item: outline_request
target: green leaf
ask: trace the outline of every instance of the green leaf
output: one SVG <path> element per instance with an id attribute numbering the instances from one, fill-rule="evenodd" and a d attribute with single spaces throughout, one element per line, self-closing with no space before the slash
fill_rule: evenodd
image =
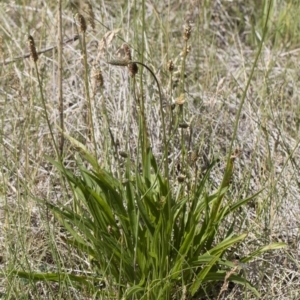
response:
<path id="1" fill-rule="evenodd" d="M 203 268 L 197 276 L 190 289 L 192 296 L 197 292 L 200 286 L 204 280 L 207 276 L 210 270 L 216 263 L 219 259 L 219 257 L 221 254 L 220 252 L 219 255 L 215 256 L 212 256 L 212 258 L 209 262 L 207 266 Z"/>
<path id="2" fill-rule="evenodd" d="M 27 272 L 14 270 L 10 272 L 22 278 L 34 281 L 45 281 L 60 282 L 64 280 L 70 280 L 89 287 L 89 288 L 93 288 L 93 286 L 92 282 L 97 279 L 95 277 L 83 276 L 74 275 L 65 273 L 41 273 Z M 101 281 L 102 279 L 103 278 L 99 278 L 96 280 Z"/>
<path id="3" fill-rule="evenodd" d="M 135 285 L 127 289 L 123 297 L 125 299 L 132 299 L 129 297 L 133 297 L 132 296 L 144 293 L 145 288 L 142 287 L 138 285 Z"/>
<path id="4" fill-rule="evenodd" d="M 58 128 L 63 134 L 77 150 L 80 154 L 82 154 L 85 158 L 93 167 L 96 171 L 98 169 L 99 165 L 96 158 L 92 155 L 84 145 L 74 138 L 72 137 L 64 131 L 63 131 L 59 128 Z"/>
<path id="5" fill-rule="evenodd" d="M 245 287 L 253 293 L 256 297 L 260 298 L 260 294 L 259 293 L 253 285 L 248 281 L 242 277 L 238 275 L 231 275 L 228 279 L 228 281 L 233 282 L 237 284 L 245 286 Z M 228 273 L 229 272 L 223 271 L 219 271 L 215 272 L 209 272 L 206 276 L 203 281 L 203 283 L 211 281 L 224 281 Z"/>
<path id="6" fill-rule="evenodd" d="M 278 250 L 283 248 L 287 246 L 285 243 L 273 243 L 266 246 L 264 246 L 250 254 L 249 256 L 245 257 L 242 259 L 241 260 L 242 263 L 245 263 L 250 261 L 254 258 L 261 255 L 263 253 L 267 251 L 274 250 Z"/>
<path id="7" fill-rule="evenodd" d="M 234 203 L 234 204 L 229 207 L 224 216 L 226 216 L 234 211 L 240 207 L 247 204 L 250 200 L 252 200 L 260 194 L 263 190 L 263 189 L 261 190 L 253 195 L 252 195 L 249 197 L 245 199 L 243 199 Z"/>
<path id="8" fill-rule="evenodd" d="M 192 226 L 194 227 L 191 227 L 190 232 L 187 233 L 185 238 L 183 238 L 184 241 L 179 250 L 174 266 L 171 271 L 170 273 L 172 274 L 172 279 L 174 279 L 178 276 L 178 272 L 181 270 L 183 262 L 186 258 L 185 256 L 190 249 L 191 245 L 193 241 L 195 232 L 196 226 Z"/>
<path id="9" fill-rule="evenodd" d="M 223 252 L 233 245 L 239 242 L 240 242 L 246 238 L 247 234 L 243 234 L 235 237 L 228 237 L 213 248 L 209 250 L 208 249 L 208 253 L 212 255 L 216 255 Z"/>

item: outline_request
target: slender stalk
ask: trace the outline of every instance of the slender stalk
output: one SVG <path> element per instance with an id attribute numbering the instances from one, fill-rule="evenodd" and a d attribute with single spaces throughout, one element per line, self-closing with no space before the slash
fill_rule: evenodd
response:
<path id="1" fill-rule="evenodd" d="M 140 113 L 141 111 L 140 117 L 142 118 L 141 123 L 143 125 L 142 128 L 144 132 L 142 135 L 142 143 L 143 147 L 142 148 L 142 153 L 144 159 L 147 155 L 143 150 L 147 150 L 149 147 L 149 141 L 146 123 L 145 105 L 144 101 L 143 92 L 143 79 L 142 81 L 143 68 L 141 68 L 140 77 Z M 142 34 L 141 47 L 141 52 L 140 59 L 141 65 L 142 67 L 144 62 L 145 42 L 145 33 L 146 29 L 145 20 L 145 1 L 143 0 L 142 3 L 142 29 L 141 36 Z M 134 83 L 136 83 L 135 81 L 134 79 Z"/>
<path id="2" fill-rule="evenodd" d="M 24 55 L 22 55 L 14 58 L 10 60 L 6 60 L 2 62 L 0 62 L 0 65 L 7 65 L 23 59 L 28 58 L 31 56 L 31 53 L 27 53 Z M 36 52 L 38 55 L 52 51 L 57 48 L 57 44 L 56 46 L 51 46 Z M 67 39 L 66 40 L 61 43 L 63 44 L 67 44 L 78 40 L 79 39 L 79 35 L 75 35 L 71 38 Z"/>
<path id="3" fill-rule="evenodd" d="M 258 51 L 255 58 L 246 86 L 243 92 L 240 104 L 238 110 L 234 127 L 234 129 L 228 154 L 227 163 L 227 168 L 230 164 L 230 159 L 232 154 L 233 144 L 235 139 L 237 135 L 237 129 L 238 129 L 241 112 L 246 98 L 249 87 L 253 77 L 254 71 L 256 67 L 264 42 L 267 32 L 268 26 L 267 26 L 269 18 L 272 5 L 272 0 L 269 0 L 268 6 L 267 13 L 264 26 L 262 38 L 261 38 Z"/>
<path id="4" fill-rule="evenodd" d="M 156 83 L 158 88 L 160 105 L 160 109 L 162 120 L 163 144 L 165 146 L 168 144 L 166 136 L 165 115 L 164 111 L 163 110 L 163 103 L 161 90 L 159 82 L 156 76 L 152 70 L 145 64 L 141 62 L 137 61 L 132 61 L 127 59 L 123 60 L 113 60 L 106 62 L 109 64 L 117 66 L 127 66 L 130 64 L 135 64 L 140 65 L 147 69 L 150 72 L 154 79 Z M 168 151 L 167 148 L 168 147 L 164 147 L 164 168 L 165 176 L 169 183 L 168 161 L 167 160 Z"/>
<path id="5" fill-rule="evenodd" d="M 93 122 L 92 113 L 92 107 L 90 94 L 89 89 L 88 69 L 87 56 L 86 46 L 85 31 L 83 31 L 82 34 L 82 49 L 84 68 L 84 74 L 85 92 L 87 103 L 88 109 L 86 121 L 87 127 L 87 135 L 89 136 L 91 132 L 91 136 L 92 142 L 94 145 L 95 156 L 97 159 L 97 149 L 95 137 Z"/>
<path id="6" fill-rule="evenodd" d="M 61 160 L 59 153 L 59 150 L 56 143 L 50 121 L 46 105 L 46 101 L 44 97 L 42 85 L 41 78 L 40 78 L 36 61 L 34 61 L 34 64 L 37 76 L 38 84 L 42 101 L 43 109 L 44 109 L 45 117 L 50 133 L 51 137 L 55 150 L 57 158 L 58 158 L 60 162 Z"/>
<path id="7" fill-rule="evenodd" d="M 190 37 L 191 28 L 189 24 L 186 24 L 185 29 L 184 36 L 184 40 L 185 40 L 183 53 L 182 60 L 181 72 L 180 89 L 180 94 L 184 95 L 185 89 L 185 76 L 186 60 L 188 48 L 188 41 Z M 184 130 L 185 129 L 181 128 L 181 163 L 183 171 L 185 168 L 185 154 L 186 150 L 185 147 L 184 134 Z M 179 105 L 179 114 L 180 114 L 179 118 L 180 122 L 184 123 L 184 114 L 183 105 Z"/>
<path id="8" fill-rule="evenodd" d="M 145 68 L 150 72 L 154 79 L 157 85 L 159 94 L 160 105 L 160 109 L 162 120 L 162 128 L 163 136 L 164 152 L 164 165 L 165 179 L 169 182 L 168 178 L 169 178 L 168 166 L 168 162 L 167 157 L 168 156 L 167 149 L 166 145 L 167 145 L 166 133 L 165 122 L 165 114 L 163 110 L 162 94 L 159 82 L 156 76 L 152 70 L 145 64 L 141 62 L 136 61 L 132 61 L 131 63 L 135 63 L 144 67 Z"/>
<path id="9" fill-rule="evenodd" d="M 58 0 L 58 41 L 57 45 L 58 53 L 58 101 L 59 105 L 60 121 L 60 125 L 61 129 L 60 138 L 59 149 L 61 157 L 62 157 L 63 153 L 64 141 L 64 113 L 63 96 L 62 89 L 63 91 L 62 78 L 62 72 L 63 68 L 62 55 L 63 48 L 62 37 L 62 5 L 61 0 Z"/>
<path id="10" fill-rule="evenodd" d="M 221 206 L 223 197 L 221 193 L 224 188 L 229 185 L 229 182 L 232 174 L 234 161 L 234 157 L 232 154 L 233 144 L 236 137 L 242 108 L 246 98 L 247 92 L 255 70 L 262 48 L 265 38 L 267 31 L 267 25 L 269 18 L 271 8 L 272 0 L 269 1 L 267 15 L 265 21 L 264 29 L 262 37 L 260 42 L 258 51 L 255 58 L 246 86 L 243 92 L 241 101 L 238 110 L 234 127 L 234 129 L 229 150 L 228 155 L 226 168 L 224 174 L 221 185 L 219 189 L 219 195 L 217 201 L 213 205 L 212 209 L 212 213 L 215 217 L 217 215 Z M 215 220 L 212 217 L 211 221 Z M 212 227 L 212 224 L 208 225 Z"/>

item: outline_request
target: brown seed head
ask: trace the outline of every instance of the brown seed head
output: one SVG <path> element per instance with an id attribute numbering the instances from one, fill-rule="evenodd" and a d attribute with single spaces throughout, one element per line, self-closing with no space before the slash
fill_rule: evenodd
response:
<path id="1" fill-rule="evenodd" d="M 191 33 L 192 28 L 189 22 L 187 22 L 184 27 L 184 30 L 183 37 L 185 41 L 189 40 Z"/>
<path id="2" fill-rule="evenodd" d="M 185 180 L 186 176 L 185 176 L 182 174 L 180 174 L 177 178 L 177 179 L 179 183 L 183 183 Z"/>
<path id="3" fill-rule="evenodd" d="M 179 123 L 178 127 L 184 129 L 188 128 L 189 126 L 190 125 L 184 122 L 183 123 Z"/>
<path id="4" fill-rule="evenodd" d="M 129 60 L 132 60 L 131 51 L 128 45 L 127 44 L 123 44 L 123 48 L 125 53 L 125 58 Z"/>
<path id="5" fill-rule="evenodd" d="M 174 70 L 174 64 L 172 60 L 169 60 L 168 65 L 168 71 L 171 72 Z"/>
<path id="6" fill-rule="evenodd" d="M 134 77 L 138 72 L 138 67 L 136 63 L 130 63 L 128 66 L 129 75 L 132 77 Z"/>
<path id="7" fill-rule="evenodd" d="M 38 55 L 36 49 L 34 40 L 32 36 L 30 34 L 28 37 L 29 48 L 30 52 L 30 56 L 33 60 L 35 63 L 38 59 Z"/>
<path id="8" fill-rule="evenodd" d="M 196 150 L 194 150 L 190 155 L 191 162 L 194 163 L 197 161 L 198 157 L 198 151 Z"/>
<path id="9" fill-rule="evenodd" d="M 119 151 L 119 155 L 124 158 L 127 158 L 128 156 L 127 152 L 121 151 Z"/>
<path id="10" fill-rule="evenodd" d="M 95 30 L 95 17 L 91 3 L 89 1 L 86 3 L 87 7 L 88 20 L 93 30 Z"/>
<path id="11" fill-rule="evenodd" d="M 188 45 L 186 49 L 186 55 L 190 53 L 191 49 L 191 45 Z"/>
<path id="12" fill-rule="evenodd" d="M 100 68 L 98 67 L 93 67 L 91 76 L 92 78 L 93 90 L 95 94 L 98 88 L 102 88 L 103 86 L 104 81 L 103 80 L 103 76 Z"/>
<path id="13" fill-rule="evenodd" d="M 108 61 L 108 65 L 109 64 L 117 66 L 128 66 L 130 64 L 130 60 L 126 59 L 113 59 L 115 60 Z"/>
<path id="14" fill-rule="evenodd" d="M 87 28 L 86 22 L 84 17 L 82 17 L 84 16 L 78 13 L 77 15 L 77 19 L 79 24 L 80 31 L 82 32 L 86 32 Z"/>

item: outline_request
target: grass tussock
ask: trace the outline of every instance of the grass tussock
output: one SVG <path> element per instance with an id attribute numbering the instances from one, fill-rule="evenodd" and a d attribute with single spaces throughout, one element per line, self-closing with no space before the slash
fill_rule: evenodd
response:
<path id="1" fill-rule="evenodd" d="M 101 1 L 61 1 L 41 4 L 37 1 L 4 1 L 0 5 L 0 97 L 1 113 L 0 250 L 0 299 L 299 299 L 298 245 L 299 209 L 299 83 L 297 70 L 299 37 L 297 16 L 300 10 L 297 1 L 254 1 L 214 1 Z"/>

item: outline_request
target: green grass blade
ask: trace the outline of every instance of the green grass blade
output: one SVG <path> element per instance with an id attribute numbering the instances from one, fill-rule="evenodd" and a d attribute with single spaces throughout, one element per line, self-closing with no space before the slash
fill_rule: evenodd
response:
<path id="1" fill-rule="evenodd" d="M 264 252 L 272 250 L 278 250 L 283 248 L 287 246 L 285 243 L 273 243 L 266 246 L 264 246 L 250 254 L 250 255 L 241 259 L 241 262 L 245 263 L 248 262 L 264 253 Z"/>

